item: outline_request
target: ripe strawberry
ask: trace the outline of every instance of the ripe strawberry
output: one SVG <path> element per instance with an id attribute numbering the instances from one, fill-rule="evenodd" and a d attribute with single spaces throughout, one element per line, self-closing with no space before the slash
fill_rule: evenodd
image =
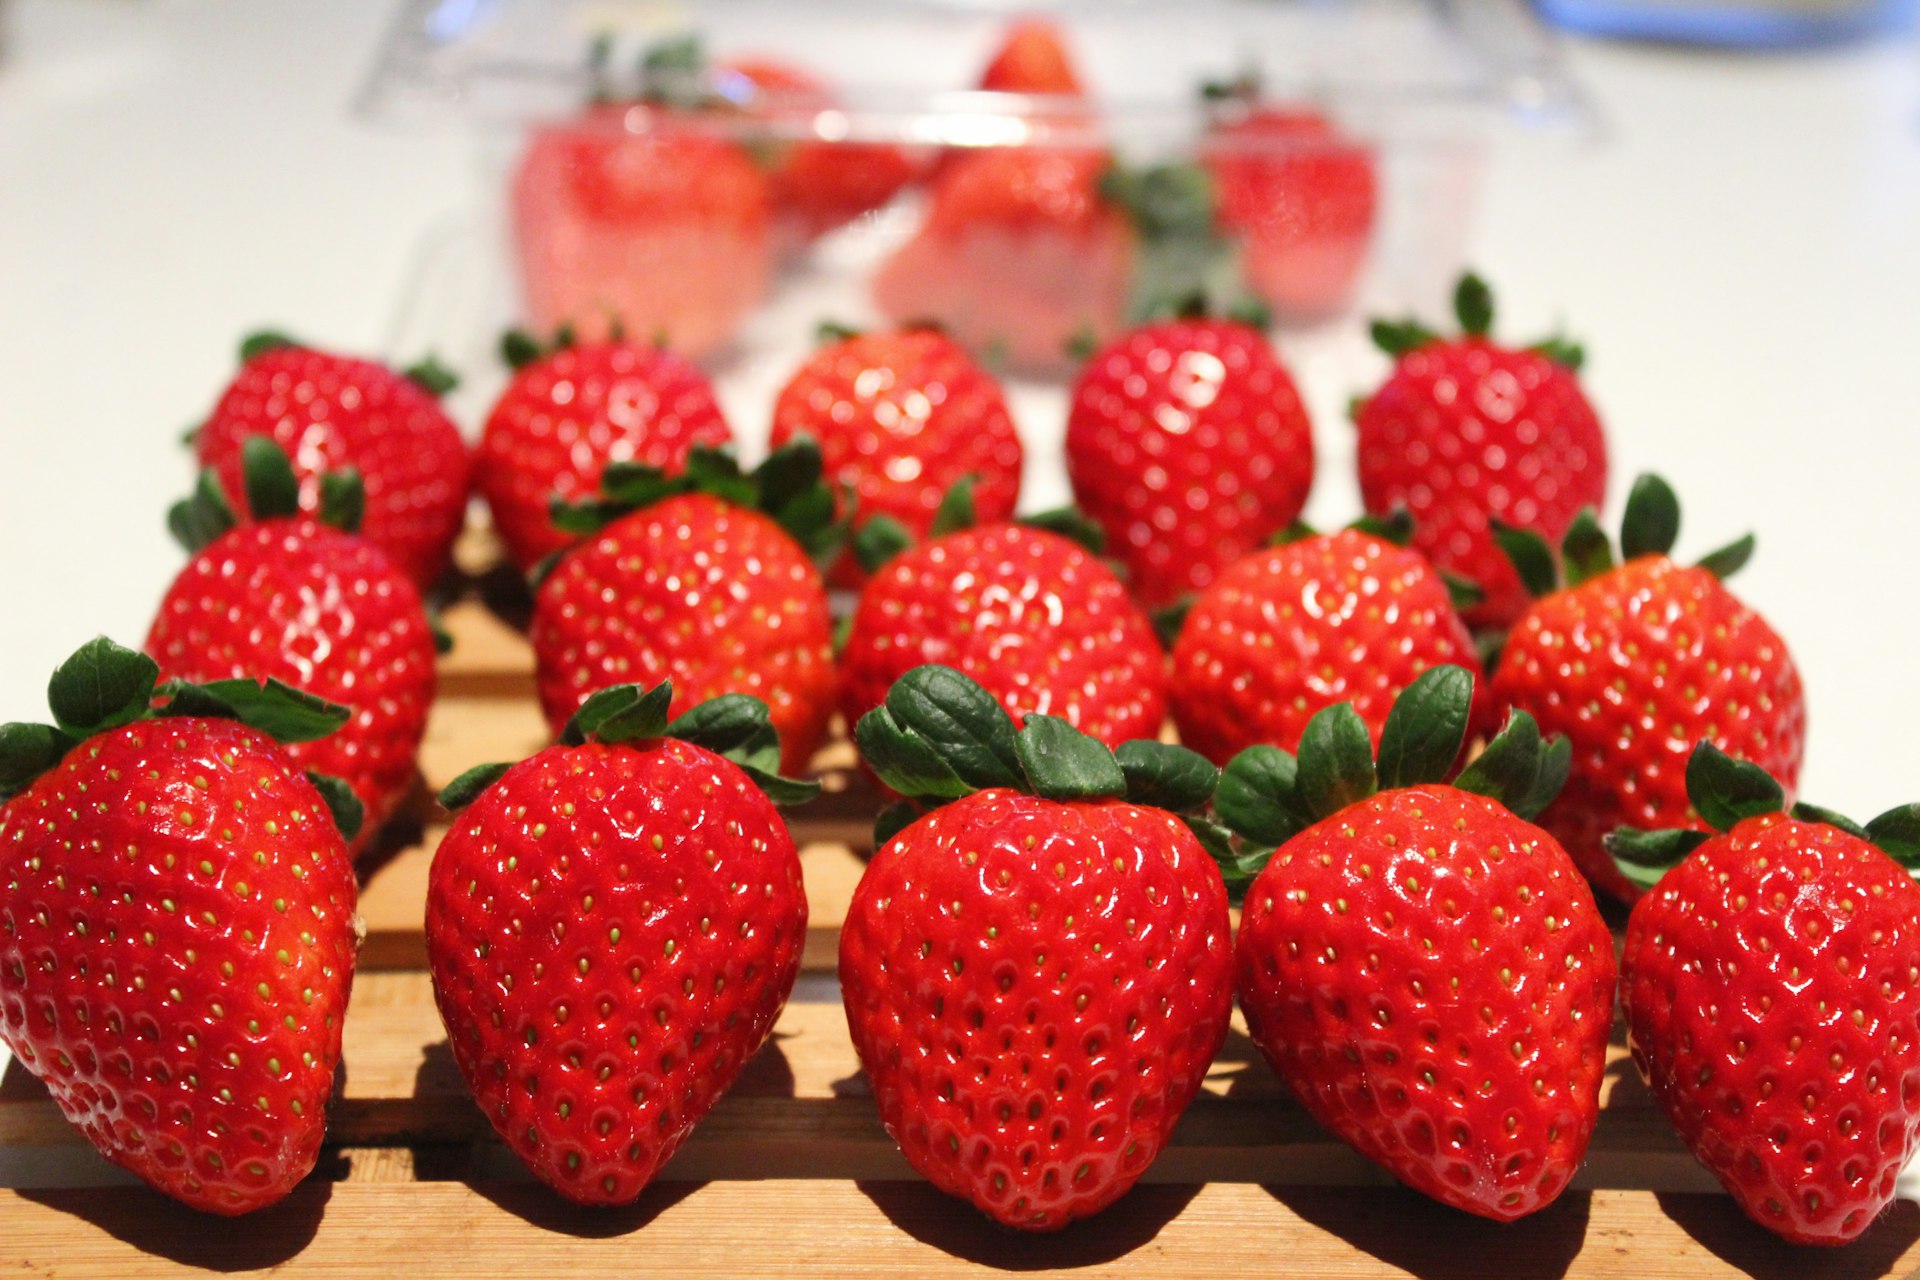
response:
<path id="1" fill-rule="evenodd" d="M 297 483 L 286 455 L 269 439 L 256 436 L 242 445 L 247 506 L 258 523 L 237 527 L 210 474 L 191 499 L 175 507 L 172 523 L 192 557 L 168 589 L 154 619 L 144 648 L 160 665 L 163 679 L 222 680 L 245 676 L 272 677 L 353 709 L 352 718 L 336 732 L 314 741 L 288 744 L 285 751 L 294 764 L 340 778 L 353 790 L 366 818 L 349 851 L 359 853 L 410 790 L 436 682 L 434 630 L 414 586 L 376 546 L 354 534 L 361 505 L 357 477 L 322 477 L 331 524 L 297 513 Z"/>
<path id="2" fill-rule="evenodd" d="M 590 535 L 561 557 L 537 587 L 530 629 L 540 701 L 557 734 L 592 693 L 614 685 L 674 681 L 677 713 L 725 693 L 747 693 L 768 703 L 790 771 L 804 767 L 824 735 L 836 694 L 825 584 L 810 557 L 837 553 L 842 529 L 833 522 L 833 494 L 822 483 L 819 451 L 804 438 L 778 451 L 755 474 L 743 475 L 730 455 L 697 447 L 679 477 L 637 464 L 611 464 L 603 473 L 604 500 L 555 508 L 556 522 L 564 532 Z"/>
<path id="3" fill-rule="evenodd" d="M 491 412 L 475 456 L 475 485 L 488 503 L 495 526 L 513 562 L 524 571 L 574 541 L 553 526 L 549 506 L 555 496 L 572 503 L 597 493 L 602 470 L 610 462 L 636 462 L 675 473 L 694 445 L 723 446 L 732 438 L 707 378 L 688 359 L 647 342 L 560 343 L 545 352 L 523 334 L 510 334 L 505 347 L 516 372 Z"/>
<path id="4" fill-rule="evenodd" d="M 1380 743 L 1378 774 L 1363 721 L 1347 703 L 1323 711 L 1308 727 L 1297 762 L 1272 747 L 1254 748 L 1229 764 L 1215 801 L 1222 817 L 1244 837 L 1278 847 L 1248 890 L 1236 950 L 1236 983 L 1251 1037 L 1315 1120 L 1408 1185 L 1448 1205 L 1505 1222 L 1544 1208 L 1564 1190 L 1581 1161 L 1596 1122 L 1614 995 L 1612 939 L 1577 868 L 1548 833 L 1526 820 L 1549 802 L 1567 771 L 1565 740 L 1543 747 L 1537 727 L 1521 712 L 1451 786 L 1441 783 L 1459 752 L 1470 715 L 1472 676 L 1451 666 L 1427 672 L 1397 703 Z"/>
<path id="5" fill-rule="evenodd" d="M 1422 671 L 1444 664 L 1478 666 L 1474 643 L 1453 607 L 1448 586 L 1423 558 L 1376 533 L 1353 529 L 1311 536 L 1249 555 L 1227 569 L 1188 611 L 1172 652 L 1169 698 L 1183 742 L 1219 764 L 1254 743 L 1295 749 L 1312 716 L 1329 705 L 1351 701 L 1377 743 L 1394 701 Z M 1485 696 L 1476 691 L 1475 728 L 1486 725 Z"/>
<path id="6" fill-rule="evenodd" d="M 1135 330 L 1092 357 L 1075 382 L 1066 437 L 1067 467 L 1078 504 L 1105 529 L 1108 547 L 1127 566 L 1134 595 L 1153 608 L 1212 584 L 1218 573 L 1294 520 L 1304 505 L 1314 475 L 1311 426 L 1290 375 L 1261 333 L 1232 321 L 1196 319 L 1153 324 Z"/>
<path id="7" fill-rule="evenodd" d="M 1359 484 L 1367 510 L 1382 515 L 1403 507 L 1416 518 L 1415 547 L 1436 564 L 1478 585 L 1485 599 L 1465 612 L 1470 625 L 1509 628 L 1526 610 L 1530 598 L 1493 535 L 1495 522 L 1532 530 L 1556 544 L 1583 508 L 1600 506 L 1607 486 L 1607 447 L 1601 424 L 1578 384 L 1581 348 L 1559 339 L 1520 350 L 1491 341 L 1492 298 L 1485 284 L 1470 274 L 1461 278 L 1455 305 L 1464 336 L 1444 339 L 1413 322 L 1374 324 L 1375 341 L 1397 361 L 1389 379 L 1357 408 Z"/>
<path id="8" fill-rule="evenodd" d="M 837 337 L 816 350 L 781 390 L 774 407 L 770 446 L 779 449 L 801 434 L 818 441 L 829 480 L 853 493 L 855 528 L 880 513 L 897 521 L 916 537 L 926 537 L 944 494 L 965 476 L 974 476 L 973 497 L 981 519 L 998 522 L 1011 516 L 1020 488 L 1024 452 L 997 382 L 949 338 L 928 328 Z M 852 557 L 843 557 L 832 573 L 837 585 L 857 586 L 863 577 Z"/>
<path id="9" fill-rule="evenodd" d="M 1097 554 L 1062 534 L 1022 524 L 1000 523 L 955 529 L 896 555 L 870 577 L 860 596 L 841 652 L 842 708 L 848 725 L 883 702 L 891 685 L 911 668 L 927 663 L 945 663 L 982 684 L 1010 715 L 1053 714 L 1112 748 L 1131 738 L 1156 737 L 1166 716 L 1165 659 L 1150 622 Z"/>
<path id="10" fill-rule="evenodd" d="M 272 738 L 300 741 L 331 732 L 347 711 L 280 685 L 241 680 L 156 686 L 154 661 L 98 638 L 55 671 L 48 696 L 57 725 L 0 725 L 0 1035 L 103 1156 L 192 1207 L 221 1215 L 249 1212 L 280 1201 L 313 1166 L 321 1144 L 355 958 L 355 883 L 344 839 L 358 823 L 352 796 L 338 781 L 305 775 Z"/>
<path id="11" fill-rule="evenodd" d="M 1674 492 L 1656 476 L 1641 476 L 1629 496 L 1621 540 L 1625 563 L 1615 566 L 1605 537 L 1590 519 L 1575 520 L 1563 547 L 1568 586 L 1555 591 L 1553 557 L 1537 538 L 1509 530 L 1500 535 L 1538 600 L 1511 633 L 1493 674 L 1494 705 L 1529 710 L 1547 732 L 1564 734 L 1574 745 L 1574 763 L 1566 791 L 1544 821 L 1597 887 L 1628 903 L 1640 893 L 1608 858 L 1601 841 L 1614 827 L 1700 826 L 1686 796 L 1683 763 L 1700 739 L 1753 762 L 1793 789 L 1803 755 L 1806 715 L 1802 681 L 1783 641 L 1764 620 L 1724 588 L 1720 580 L 1744 564 L 1753 547 L 1750 536 L 1688 568 L 1669 558 L 1681 518 Z"/>
<path id="12" fill-rule="evenodd" d="M 780 754 L 763 703 L 736 695 L 701 704 L 669 724 L 670 686 L 638 687 L 616 686 L 589 699 L 557 744 L 513 766 L 481 766 L 458 779 L 442 798 L 458 817 L 436 851 L 428 884 L 426 937 L 436 999 L 459 1070 L 497 1132 L 537 1177 L 570 1200 L 616 1205 L 636 1198 L 766 1039 L 794 984 L 806 935 L 807 907 L 796 848 L 766 791 L 796 801 L 818 789 L 771 776 Z"/>
<path id="13" fill-rule="evenodd" d="M 614 330 L 663 338 L 689 358 L 700 359 L 729 341 L 747 312 L 766 295 L 771 270 L 770 197 L 767 178 L 738 143 L 675 121 L 673 109 L 637 104 L 606 103 L 591 107 L 575 119 L 534 129 L 512 180 L 513 232 L 528 323 L 539 332 L 570 325 L 585 337 L 607 336 Z"/>
<path id="14" fill-rule="evenodd" d="M 1761 768 L 1733 760 L 1703 741 L 1688 759 L 1686 775 L 1694 806 L 1715 831 L 1622 832 L 1610 842 L 1623 872 L 1648 891 L 1630 914 L 1623 959 L 1622 992 L 1634 1061 L 1681 1138 L 1753 1219 L 1795 1244 L 1841 1244 L 1861 1236 L 1893 1197 L 1897 1175 L 1920 1147 L 1920 894 L 1909 874 L 1920 862 L 1920 806 L 1902 805 L 1861 828 L 1836 814 L 1802 805 L 1784 814 L 1785 793 Z"/>
<path id="15" fill-rule="evenodd" d="M 981 75 L 979 87 L 986 91 L 1035 95 L 1084 96 L 1086 91 L 1067 51 L 1064 34 L 1056 24 L 1041 18 L 1022 18 L 1011 22 L 1006 28 L 1001 43 Z"/>
<path id="16" fill-rule="evenodd" d="M 1030 715 L 1019 734 L 992 695 L 950 668 L 927 666 L 910 671 L 857 727 L 862 753 L 885 783 L 912 797 L 905 805 L 945 804 L 899 830 L 900 812 L 883 815 L 881 846 L 855 892 L 841 937 L 840 976 L 850 1030 L 885 1126 L 915 1170 L 1011 1227 L 1044 1232 L 1097 1212 L 1126 1192 L 1151 1164 L 1197 1091 L 1226 1031 L 1231 1006 L 1228 903 L 1219 871 L 1176 812 L 1205 806 L 1217 773 L 1185 749 L 1136 740 L 1113 752 L 1049 715 Z"/>
<path id="17" fill-rule="evenodd" d="M 364 536 L 386 553 L 424 592 L 446 571 L 452 543 L 463 525 L 469 485 L 469 457 L 460 433 L 435 398 L 453 385 L 452 377 L 430 360 L 401 374 L 375 363 L 300 346 L 276 333 L 251 336 L 241 347 L 243 364 L 193 438 L 200 466 L 215 470 L 237 513 L 244 486 L 241 446 L 251 436 L 270 436 L 291 458 L 300 482 L 300 509 L 317 513 L 321 503 L 320 476 L 329 471 L 357 470 L 365 488 Z"/>

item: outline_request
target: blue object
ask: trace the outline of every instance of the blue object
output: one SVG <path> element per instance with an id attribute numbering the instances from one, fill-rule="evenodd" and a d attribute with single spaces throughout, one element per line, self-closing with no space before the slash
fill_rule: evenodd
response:
<path id="1" fill-rule="evenodd" d="M 1781 49 L 1831 44 L 1895 32 L 1910 25 L 1920 11 L 1920 0 L 1857 0 L 1853 3 L 1790 5 L 1743 3 L 1739 0 L 1535 0 L 1544 20 L 1582 34 L 1683 43 Z"/>

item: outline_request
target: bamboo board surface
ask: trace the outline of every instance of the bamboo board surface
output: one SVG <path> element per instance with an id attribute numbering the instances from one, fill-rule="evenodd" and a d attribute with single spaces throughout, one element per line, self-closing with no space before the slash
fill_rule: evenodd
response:
<path id="1" fill-rule="evenodd" d="M 1747 1222 L 1676 1142 L 1616 1043 L 1605 1082 L 1605 1112 L 1575 1189 L 1548 1211 L 1508 1228 L 1438 1207 L 1402 1189 L 1311 1123 L 1261 1061 L 1238 1022 L 1205 1087 L 1140 1189 L 1094 1220 L 1042 1239 L 1013 1234 L 917 1180 L 879 1124 L 845 1028 L 832 976 L 840 922 L 860 873 L 874 797 L 841 744 L 821 755 L 828 795 L 794 817 L 812 916 L 800 985 L 768 1044 L 637 1205 L 616 1212 L 575 1209 L 530 1180 L 467 1097 L 448 1051 L 425 973 L 421 923 L 427 868 L 441 829 L 426 789 L 364 873 L 361 908 L 368 929 L 345 1031 L 345 1067 L 320 1168 L 285 1205 L 229 1224 L 177 1207 L 101 1161 L 17 1063 L 0 1084 L 1 1256 L 30 1274 L 127 1276 L 268 1270 L 291 1275 L 421 1274 L 472 1275 L 510 1266 L 527 1274 L 969 1276 L 1004 1271 L 1173 1276 L 1667 1277 L 1867 1277 L 1920 1275 L 1920 1204 L 1899 1203 L 1859 1246 L 1837 1251 L 1794 1250 Z M 421 759 L 426 783 L 435 788 L 477 762 L 518 759 L 545 744 L 524 638 L 477 603 L 460 603 L 445 618 L 455 637 Z"/>

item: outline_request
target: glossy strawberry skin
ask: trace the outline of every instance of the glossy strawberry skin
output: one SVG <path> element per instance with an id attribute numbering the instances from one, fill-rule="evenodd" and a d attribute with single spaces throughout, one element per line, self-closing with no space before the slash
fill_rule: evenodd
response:
<path id="1" fill-rule="evenodd" d="M 1864 1233 L 1893 1196 L 1896 1176 L 1920 1144 L 1920 889 L 1898 865 L 1870 845 L 1832 827 L 1771 815 L 1749 819 L 1706 842 L 1638 902 L 1628 922 L 1621 986 L 1634 1060 L 1681 1137 L 1753 1219 L 1796 1244 L 1841 1244 Z"/>
<path id="2" fill-rule="evenodd" d="M 357 469 L 366 491 L 362 536 L 382 549 L 424 592 L 446 570 L 452 544 L 464 523 L 471 463 L 461 434 L 432 394 L 402 375 L 373 362 L 297 347 L 271 348 L 244 363 L 195 437 L 200 464 L 215 470 L 237 513 L 245 517 L 241 457 L 243 441 L 256 434 L 271 437 L 288 455 L 300 480 L 300 509 L 318 512 L 321 473 Z"/>
<path id="3" fill-rule="evenodd" d="M 1218 870 L 1177 818 L 1119 802 L 1063 803 L 989 789 L 944 806 L 903 831 L 875 856 L 854 895 L 842 935 L 839 970 L 850 1029 L 887 1129 L 916 1171 L 1011 1227 L 1045 1232 L 1096 1212 L 1126 1192 L 1150 1165 L 1198 1089 L 1226 1031 L 1231 1005 L 1231 959 L 1226 895 Z"/>
<path id="4" fill-rule="evenodd" d="M 799 546 L 768 517 L 701 494 L 674 497 L 622 517 L 563 557 L 537 590 L 530 631 L 541 706 L 556 736 L 590 693 L 616 684 L 674 682 L 673 716 L 723 693 L 747 693 L 766 702 L 782 745 L 783 769 L 802 771 L 824 735 L 836 690 L 827 599 L 821 576 Z"/>
<path id="5" fill-rule="evenodd" d="M 1139 328 L 1093 357 L 1075 381 L 1066 437 L 1067 466 L 1078 504 L 1105 529 L 1107 550 L 1128 566 L 1130 588 L 1145 605 L 1157 608 L 1209 585 L 1226 566 L 1259 546 L 1300 514 L 1313 479 L 1311 428 L 1294 383 L 1262 334 L 1249 327 L 1225 321 L 1183 320 Z"/>
<path id="6" fill-rule="evenodd" d="M 1394 699 L 1424 670 L 1447 663 L 1476 669 L 1478 662 L 1471 637 L 1452 607 L 1446 585 L 1420 556 L 1369 534 L 1345 530 L 1254 553 L 1229 568 L 1191 607 L 1171 655 L 1170 699 L 1183 744 L 1222 764 L 1247 746 L 1262 742 L 1295 751 L 1309 719 L 1324 707 L 1350 700 L 1377 744 Z M 1490 727 L 1486 690 L 1476 681 L 1472 730 Z"/>
<path id="7" fill-rule="evenodd" d="M 172 583 L 156 614 L 145 648 L 161 666 L 161 678 L 201 682 L 244 677 L 277 679 L 353 710 L 352 719 L 330 736 L 282 747 L 296 765 L 340 778 L 352 788 L 365 810 L 363 826 L 351 849 L 360 852 L 410 790 L 436 684 L 434 635 L 418 594 L 409 580 L 373 544 L 302 516 L 237 527 L 198 552 Z"/>
<path id="8" fill-rule="evenodd" d="M 930 329 L 859 335 L 830 343 L 817 350 L 786 384 L 775 403 L 770 445 L 777 450 L 798 434 L 811 435 L 820 445 L 828 481 L 854 490 L 856 527 L 875 514 L 888 514 L 917 538 L 925 538 L 947 489 L 967 475 L 973 475 L 975 516 L 985 523 L 1010 519 L 1020 488 L 1024 452 L 998 384 L 952 340 Z M 835 584 L 857 587 L 863 576 L 849 554 L 834 565 Z"/>
<path id="9" fill-rule="evenodd" d="M 1377 163 L 1370 147 L 1345 135 L 1322 114 L 1303 108 L 1264 107 L 1220 127 L 1201 154 L 1214 180 L 1220 228 L 1240 242 L 1242 271 L 1251 290 L 1279 315 L 1296 319 L 1324 318 L 1349 305 L 1372 245 L 1379 198 Z"/>
<path id="10" fill-rule="evenodd" d="M 319 793 L 273 741 L 234 722 L 180 717 L 133 723 L 87 739 L 0 809 L 0 1021 L 8 1047 L 45 1082 L 62 1111 L 106 1157 L 195 1209 L 228 1216 L 262 1208 L 283 1198 L 312 1168 L 320 1149 L 355 959 L 355 882 L 345 846 Z"/>
<path id="11" fill-rule="evenodd" d="M 1743 604 L 1709 572 L 1649 555 L 1537 602 L 1511 634 L 1491 681 L 1494 705 L 1527 709 L 1545 734 L 1566 735 L 1574 749 L 1568 783 L 1541 819 L 1599 889 L 1626 902 L 1639 896 L 1602 848 L 1602 838 L 1616 827 L 1705 829 L 1686 797 L 1685 772 L 1688 756 L 1701 739 L 1767 770 L 1792 794 L 1804 750 L 1806 712 L 1801 679 L 1784 644 L 1764 619 Z"/>
<path id="12" fill-rule="evenodd" d="M 1581 508 L 1601 506 L 1607 482 L 1607 450 L 1602 426 L 1572 370 L 1544 355 L 1472 338 L 1426 344 L 1400 357 L 1386 382 L 1357 412 L 1359 484 L 1367 510 L 1383 516 L 1402 506 L 1415 518 L 1413 545 L 1437 565 L 1480 585 L 1486 598 L 1465 612 L 1471 625 L 1509 628 L 1532 603 L 1511 564 L 1492 536 L 1490 519 L 1534 531 L 1556 546 Z"/>
<path id="13" fill-rule="evenodd" d="M 1236 951 L 1237 988 L 1251 1037 L 1317 1121 L 1398 1178 L 1444 1204 L 1510 1222 L 1552 1202 L 1578 1168 L 1596 1122 L 1614 995 L 1615 967 L 1611 937 L 1579 872 L 1551 836 L 1483 797 L 1436 784 L 1382 793 L 1331 815 L 1282 846 L 1248 891 Z"/>
<path id="14" fill-rule="evenodd" d="M 515 564 L 524 570 L 576 540 L 553 527 L 548 508 L 553 495 L 577 502 L 595 494 L 608 461 L 636 462 L 674 472 L 680 469 L 693 445 L 724 446 L 732 437 L 707 378 L 688 359 L 647 342 L 594 342 L 563 348 L 518 370 L 492 410 L 475 455 L 475 484 L 488 503 L 495 527 Z"/>
<path id="15" fill-rule="evenodd" d="M 685 742 L 656 740 L 639 744 L 552 747 L 514 766 L 461 813 L 436 852 L 429 879 L 425 933 L 436 997 L 457 1066 L 498 1133 L 537 1177 L 563 1195 L 588 1204 L 622 1204 L 637 1197 L 769 1035 L 798 974 L 808 911 L 795 846 L 770 801 L 729 761 Z"/>
<path id="16" fill-rule="evenodd" d="M 1132 738 L 1156 738 L 1166 715 L 1165 660 L 1150 623 L 1109 568 L 1079 545 L 1056 534 L 1013 524 L 998 524 L 958 532 L 912 548 L 881 568 L 863 590 L 841 658 L 843 711 L 849 724 L 883 702 L 891 685 L 915 665 L 941 662 L 979 681 L 1018 723 L 1030 713 L 1055 714 L 1111 747 Z"/>
<path id="17" fill-rule="evenodd" d="M 979 82 L 980 88 L 986 91 L 1037 95 L 1082 96 L 1085 90 L 1066 51 L 1064 33 L 1054 23 L 1038 18 L 1024 18 L 1010 23 L 1000 45 L 984 70 Z"/>

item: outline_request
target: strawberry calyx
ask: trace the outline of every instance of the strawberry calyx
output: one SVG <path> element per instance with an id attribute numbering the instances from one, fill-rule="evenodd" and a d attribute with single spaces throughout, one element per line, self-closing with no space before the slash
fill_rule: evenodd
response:
<path id="1" fill-rule="evenodd" d="M 1135 168 L 1113 163 L 1097 180 L 1100 197 L 1123 212 L 1139 237 L 1135 271 L 1126 323 L 1136 325 L 1174 318 L 1226 318 L 1263 329 L 1271 322 L 1271 312 L 1245 289 L 1233 243 L 1220 227 L 1214 179 L 1204 166 L 1196 163 L 1169 163 Z M 1068 356 L 1073 357 L 1075 344 L 1069 343 Z"/>
<path id="2" fill-rule="evenodd" d="M 1618 828 L 1605 838 L 1605 847 L 1623 874 L 1640 889 L 1651 889 L 1665 874 L 1716 833 L 1725 833 L 1744 820 L 1783 811 L 1798 821 L 1828 825 L 1873 845 L 1920 879 L 1920 803 L 1900 804 L 1862 825 L 1833 810 L 1800 801 L 1788 807 L 1783 786 L 1759 765 L 1730 756 L 1710 741 L 1701 740 L 1689 755 L 1686 771 L 1687 794 L 1694 811 L 1712 830 Z"/>
<path id="3" fill-rule="evenodd" d="M 286 452 L 271 436 L 249 436 L 241 445 L 242 483 L 246 509 L 256 521 L 300 516 L 299 481 Z M 196 553 L 240 523 L 213 469 L 203 469 L 191 494 L 170 507 L 166 522 L 176 541 L 191 554 Z M 319 521 L 345 532 L 358 534 L 365 512 L 364 485 L 356 468 L 345 468 L 319 476 L 320 500 Z"/>
<path id="4" fill-rule="evenodd" d="M 1466 271 L 1457 281 L 1453 297 L 1453 307 L 1460 334 L 1471 339 L 1490 339 L 1495 316 L 1494 295 L 1488 283 L 1473 271 Z M 1448 336 L 1409 316 L 1398 320 L 1378 318 L 1370 324 L 1370 334 L 1376 346 L 1386 354 L 1396 359 L 1422 347 L 1445 340 Z M 1556 362 L 1571 372 L 1578 373 L 1584 362 L 1584 346 L 1562 334 L 1557 333 L 1524 348 Z"/>
<path id="5" fill-rule="evenodd" d="M 610 745 L 673 738 L 704 748 L 733 762 L 778 805 L 791 806 L 808 802 L 821 792 L 818 782 L 786 778 L 779 773 L 781 746 L 765 702 L 746 694 L 725 694 L 698 704 L 677 717 L 668 719 L 673 693 L 671 681 L 664 680 L 650 689 L 634 684 L 616 685 L 596 692 L 582 704 L 560 734 L 559 745 L 577 746 L 592 742 Z M 509 763 L 488 763 L 465 771 L 440 791 L 439 802 L 451 812 L 466 807 L 512 767 Z"/>
<path id="6" fill-rule="evenodd" d="M 874 513 L 851 535 L 847 546 L 865 573 L 871 574 L 914 546 L 918 541 L 902 522 L 885 513 Z M 1073 541 L 1097 556 L 1104 551 L 1104 530 L 1080 509 L 1070 505 L 1014 519 L 1014 523 L 1050 532 Z M 962 476 L 946 491 L 929 528 L 929 539 L 974 528 L 978 524 L 974 496 L 979 477 L 972 473 Z"/>
<path id="7" fill-rule="evenodd" d="M 498 346 L 500 358 L 510 369 L 517 371 L 540 360 L 577 345 L 577 334 L 571 323 L 563 323 L 555 329 L 552 339 L 544 341 L 527 329 L 513 326 L 502 333 Z M 609 337 L 615 341 L 621 340 L 622 334 L 618 319 L 609 320 Z"/>
<path id="8" fill-rule="evenodd" d="M 1000 702 L 970 677 L 945 665 L 927 664 L 909 670 L 892 685 L 883 704 L 862 716 L 854 729 L 860 754 L 877 776 L 905 798 L 881 811 L 875 826 L 876 848 L 934 808 L 981 790 L 1003 788 L 1059 802 L 1121 798 L 1132 804 L 1163 809 L 1194 825 L 1211 800 L 1220 771 L 1194 751 L 1151 740 L 1131 740 L 1111 749 L 1057 716 L 1029 713 L 1018 728 Z"/>
<path id="9" fill-rule="evenodd" d="M 197 683 L 179 679 L 159 682 L 159 665 L 149 656 L 99 635 L 74 652 L 54 671 L 48 686 L 48 703 L 54 724 L 23 722 L 0 724 L 0 800 L 11 799 L 89 737 L 142 720 L 181 716 L 234 719 L 285 744 L 317 740 L 330 734 L 349 721 L 351 710 L 271 678 L 263 683 L 245 677 Z M 345 782 L 331 776 L 309 771 L 308 776 L 326 801 L 345 839 L 352 841 L 364 818 L 361 805 Z"/>
<path id="10" fill-rule="evenodd" d="M 416 363 L 399 370 L 402 376 L 437 398 L 454 389 L 459 383 L 459 377 L 430 352 Z M 238 350 L 240 361 L 244 364 L 272 351 L 288 348 L 316 349 L 309 344 L 280 330 L 265 329 L 251 332 L 243 338 Z"/>
<path id="11" fill-rule="evenodd" d="M 1679 500 L 1671 486 L 1659 475 L 1645 472 L 1636 479 L 1630 491 L 1622 521 L 1618 557 L 1590 507 L 1578 513 L 1564 535 L 1558 555 L 1537 532 L 1492 520 L 1495 540 L 1514 567 L 1525 589 L 1535 598 L 1579 586 L 1614 569 L 1620 563 L 1648 556 L 1670 557 L 1678 538 L 1681 516 Z M 1701 558 L 1695 565 L 1723 580 L 1738 572 L 1750 559 L 1757 543 L 1750 532 Z"/>
<path id="12" fill-rule="evenodd" d="M 1423 672 L 1397 698 L 1383 727 L 1377 757 L 1365 723 L 1349 702 L 1326 707 L 1307 723 L 1297 756 L 1270 744 L 1248 747 L 1226 764 L 1214 796 L 1215 823 L 1206 844 L 1219 862 L 1231 888 L 1242 887 L 1264 866 L 1272 851 L 1315 823 L 1380 792 L 1446 781 L 1462 751 L 1470 717 L 1475 676 L 1464 668 L 1444 664 Z M 1545 741 L 1529 713 L 1515 709 L 1500 732 L 1451 782 L 1452 787 L 1488 797 L 1524 819 L 1533 819 L 1552 801 L 1566 781 L 1572 745 L 1562 736 Z"/>
<path id="13" fill-rule="evenodd" d="M 1415 516 L 1403 505 L 1397 505 L 1385 515 L 1364 514 L 1347 524 L 1346 529 L 1368 535 L 1402 548 L 1411 548 L 1416 527 Z M 1485 593 L 1476 582 L 1437 566 L 1432 567 L 1446 585 L 1455 610 L 1469 609 L 1483 600 Z M 1303 520 L 1297 519 L 1268 539 L 1268 547 L 1284 546 L 1320 535 L 1320 530 Z"/>

